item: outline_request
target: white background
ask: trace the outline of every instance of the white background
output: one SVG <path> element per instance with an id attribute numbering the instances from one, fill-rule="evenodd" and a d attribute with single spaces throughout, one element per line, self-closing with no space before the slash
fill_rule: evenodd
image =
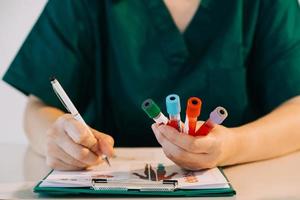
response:
<path id="1" fill-rule="evenodd" d="M 47 0 L 0 0 L 0 78 L 1 76 L 0 85 L 0 143 L 27 143 L 22 124 L 22 118 L 26 101 L 26 97 L 14 89 L 4 82 L 2 80 L 3 75 L 12 61 L 16 54 L 41 12 Z"/>

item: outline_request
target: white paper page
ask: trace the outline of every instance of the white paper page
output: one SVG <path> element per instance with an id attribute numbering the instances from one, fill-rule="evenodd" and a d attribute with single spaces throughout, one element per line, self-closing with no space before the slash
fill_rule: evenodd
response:
<path id="1" fill-rule="evenodd" d="M 58 171 L 54 170 L 40 186 L 43 187 L 91 187 L 91 179 L 96 178 L 96 179 L 142 181 L 151 181 L 174 180 L 178 180 L 178 188 L 185 189 L 193 189 L 216 188 L 229 188 L 227 181 L 218 168 L 216 168 L 195 172 L 187 171 L 180 168 L 171 162 L 157 163 L 144 160 L 143 161 L 135 160 L 134 159 L 129 161 L 112 161 L 112 168 L 105 165 L 97 166 L 90 170 L 84 171 Z"/>

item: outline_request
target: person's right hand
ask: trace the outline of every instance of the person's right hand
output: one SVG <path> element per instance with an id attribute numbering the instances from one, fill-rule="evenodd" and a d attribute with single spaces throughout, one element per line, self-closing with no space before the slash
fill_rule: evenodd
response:
<path id="1" fill-rule="evenodd" d="M 46 155 L 47 165 L 54 169 L 61 170 L 78 170 L 85 169 L 91 166 L 97 165 L 103 162 L 102 155 L 113 156 L 113 149 L 114 141 L 112 137 L 103 133 L 97 131 L 93 129 L 88 130 L 85 125 L 78 121 L 74 119 L 72 115 L 68 114 L 64 114 L 64 115 L 58 118 L 52 126 L 48 129 L 47 134 L 47 146 Z"/>

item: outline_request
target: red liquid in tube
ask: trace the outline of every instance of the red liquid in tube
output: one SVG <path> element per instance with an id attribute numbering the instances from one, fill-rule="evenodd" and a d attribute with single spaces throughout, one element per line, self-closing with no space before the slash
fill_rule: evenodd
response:
<path id="1" fill-rule="evenodd" d="M 205 136 L 214 128 L 214 124 L 211 120 L 207 120 L 199 129 L 196 133 L 195 135 L 198 136 Z"/>

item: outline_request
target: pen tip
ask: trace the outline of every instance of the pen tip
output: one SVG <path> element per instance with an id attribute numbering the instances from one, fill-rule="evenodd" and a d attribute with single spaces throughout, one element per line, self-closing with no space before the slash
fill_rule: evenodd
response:
<path id="1" fill-rule="evenodd" d="M 108 167 L 111 167 L 110 161 L 109 161 L 108 157 L 105 157 L 105 159 L 106 163 L 110 166 Z"/>

